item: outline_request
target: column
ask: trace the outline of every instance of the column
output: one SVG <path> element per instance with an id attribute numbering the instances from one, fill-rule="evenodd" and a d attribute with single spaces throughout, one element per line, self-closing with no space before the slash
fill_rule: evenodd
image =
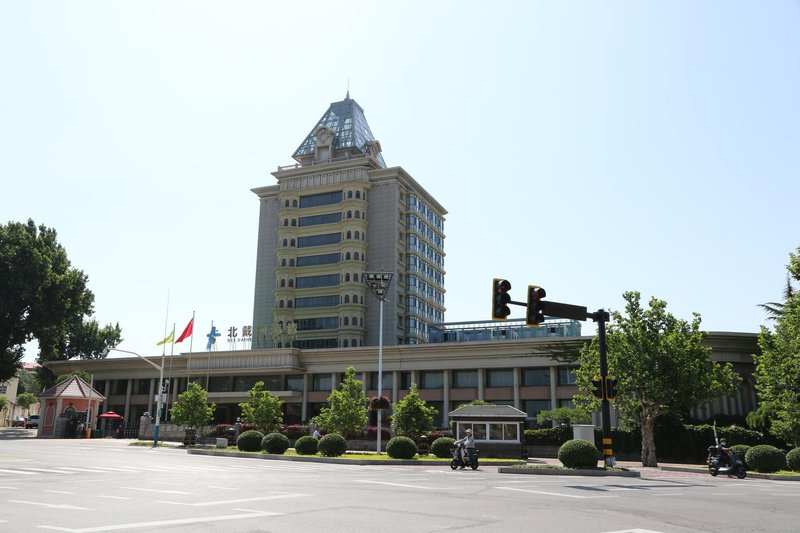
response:
<path id="1" fill-rule="evenodd" d="M 478 368 L 478 400 L 484 400 L 485 375 L 485 368 Z"/>
<path id="2" fill-rule="evenodd" d="M 549 367 L 550 375 L 550 400 L 551 404 L 550 408 L 553 409 L 557 408 L 557 395 L 558 373 L 558 367 L 554 366 Z M 557 424 L 555 420 L 551 422 L 552 427 L 556 427 Z M 597 425 L 596 421 L 594 422 L 596 426 Z M 595 418 L 593 415 L 593 420 Z"/>
<path id="3" fill-rule="evenodd" d="M 520 381 L 521 368 L 515 367 L 513 370 L 513 399 L 515 408 L 520 409 L 520 393 L 521 379 Z"/>
<path id="4" fill-rule="evenodd" d="M 150 384 L 148 398 L 148 411 L 155 420 L 153 413 L 155 412 L 154 401 L 154 394 L 155 386 L 154 379 L 150 379 Z"/>
<path id="5" fill-rule="evenodd" d="M 127 379 L 126 395 L 124 411 L 124 416 L 123 414 L 125 420 L 129 420 L 130 410 L 130 404 L 132 384 L 133 379 Z"/>
<path id="6" fill-rule="evenodd" d="M 331 375 L 331 392 L 332 392 L 336 391 L 339 380 L 338 380 L 336 372 L 332 372 Z"/>
<path id="7" fill-rule="evenodd" d="M 443 414 L 442 423 L 444 427 L 449 427 L 449 423 L 450 397 L 450 388 L 451 371 L 446 368 L 443 372 Z"/>
<path id="8" fill-rule="evenodd" d="M 392 395 L 391 399 L 393 406 L 393 412 L 394 410 L 394 405 L 399 399 L 399 390 L 401 375 L 400 371 L 392 371 Z"/>
<path id="9" fill-rule="evenodd" d="M 308 392 L 310 388 L 310 381 L 311 377 L 308 373 L 304 373 L 303 378 L 302 402 L 301 405 L 301 421 L 308 423 Z"/>

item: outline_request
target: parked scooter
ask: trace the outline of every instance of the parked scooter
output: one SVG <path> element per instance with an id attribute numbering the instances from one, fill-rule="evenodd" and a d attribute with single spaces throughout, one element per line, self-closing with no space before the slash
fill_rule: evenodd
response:
<path id="1" fill-rule="evenodd" d="M 726 447 L 725 439 L 721 439 L 716 445 L 709 446 L 707 462 L 710 475 L 715 476 L 721 473 L 729 475 L 735 475 L 740 479 L 746 478 L 746 470 L 738 453 Z"/>
<path id="2" fill-rule="evenodd" d="M 461 443 L 451 448 L 453 454 L 453 458 L 450 464 L 451 469 L 455 470 L 459 468 L 464 468 L 469 465 L 475 471 L 478 467 L 478 451 L 476 448 L 473 457 L 468 456 L 464 443 Z"/>

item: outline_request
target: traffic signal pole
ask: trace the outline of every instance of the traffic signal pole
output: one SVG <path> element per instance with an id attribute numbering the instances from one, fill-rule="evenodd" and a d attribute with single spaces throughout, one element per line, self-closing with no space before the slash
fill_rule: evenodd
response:
<path id="1" fill-rule="evenodd" d="M 587 317 L 592 319 L 598 323 L 598 329 L 600 376 L 603 388 L 603 397 L 601 403 L 602 433 L 602 439 L 604 463 L 607 468 L 615 465 L 615 459 L 613 452 L 611 432 L 610 407 L 607 391 L 608 366 L 607 361 L 607 347 L 605 325 L 610 317 L 608 312 L 601 309 L 594 313 L 588 314 Z"/>

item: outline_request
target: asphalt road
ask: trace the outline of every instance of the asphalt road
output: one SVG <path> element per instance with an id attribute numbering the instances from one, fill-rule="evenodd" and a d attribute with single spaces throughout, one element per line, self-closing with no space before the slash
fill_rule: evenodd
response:
<path id="1" fill-rule="evenodd" d="M 123 440 L 52 440 L 21 438 L 33 432 L 7 429 L 0 432 L 0 531 L 173 531 L 282 532 L 307 531 L 342 532 L 515 531 L 604 533 L 613 532 L 796 532 L 800 482 L 715 478 L 702 474 L 653 472 L 642 478 L 547 476 L 499 474 L 496 467 L 452 471 L 446 466 L 359 466 L 188 455 L 184 449 L 133 447 Z"/>

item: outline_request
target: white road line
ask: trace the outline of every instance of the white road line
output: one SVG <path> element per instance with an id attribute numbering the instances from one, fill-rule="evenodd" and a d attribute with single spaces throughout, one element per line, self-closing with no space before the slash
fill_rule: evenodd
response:
<path id="1" fill-rule="evenodd" d="M 114 496 L 108 495 L 100 495 L 97 497 L 102 498 L 120 500 L 131 500 L 131 498 L 129 497 Z"/>
<path id="2" fill-rule="evenodd" d="M 370 480 L 355 480 L 356 482 L 374 484 L 410 488 L 428 490 L 453 490 L 459 487 L 435 486 L 430 486 L 416 485 L 385 482 Z"/>
<path id="3" fill-rule="evenodd" d="M 89 533 L 130 529 L 145 528 L 161 528 L 169 526 L 233 520 L 248 519 L 282 515 L 282 513 L 264 511 L 262 512 L 257 512 L 233 515 L 225 515 L 168 520 L 148 522 L 121 524 L 74 529 L 56 526 L 40 525 L 39 528 L 68 532 L 69 533 Z"/>
<path id="4" fill-rule="evenodd" d="M 109 473 L 105 470 L 102 470 L 94 468 L 86 468 L 64 467 L 58 467 L 46 471 L 48 472 L 64 474 L 71 474 L 83 472 L 92 473 Z"/>
<path id="5" fill-rule="evenodd" d="M 146 492 L 151 492 L 163 494 L 181 494 L 188 495 L 193 493 L 183 491 L 171 490 L 164 490 L 154 489 L 135 487 L 120 487 L 120 489 L 128 490 L 132 490 Z"/>
<path id="6" fill-rule="evenodd" d="M 44 490 L 43 492 L 58 494 L 72 495 L 77 494 L 74 492 L 67 491 L 51 490 Z"/>
<path id="7" fill-rule="evenodd" d="M 18 487 L 4 486 L 0 486 L 0 489 L 17 490 L 20 488 Z"/>
<path id="8" fill-rule="evenodd" d="M 18 470 L 0 469 L 0 472 L 3 472 L 15 474 L 38 475 L 40 473 L 38 472 L 31 472 Z"/>
<path id="9" fill-rule="evenodd" d="M 531 490 L 514 487 L 492 487 L 500 490 L 505 490 L 523 492 L 535 494 L 547 495 L 560 497 L 580 499 L 613 498 L 617 496 L 606 495 L 602 496 L 597 496 L 575 495 L 551 492 Z"/>
<path id="10" fill-rule="evenodd" d="M 628 530 L 623 530 L 604 532 L 605 533 L 663 533 L 659 531 L 658 531 L 643 529 L 626 529 Z"/>
<path id="11" fill-rule="evenodd" d="M 236 487 L 215 486 L 208 486 L 208 488 L 219 490 L 240 490 Z"/>
<path id="12" fill-rule="evenodd" d="M 207 502 L 191 503 L 168 501 L 160 501 L 157 503 L 161 503 L 197 507 L 202 507 L 216 505 L 225 505 L 243 502 L 263 501 L 287 498 L 309 496 L 308 494 L 290 493 L 280 493 L 273 496 L 267 496 L 228 500 L 220 500 Z"/>
<path id="13" fill-rule="evenodd" d="M 73 510 L 94 511 L 94 509 L 76 506 L 65 504 L 48 504 L 40 502 L 25 501 L 19 500 L 8 500 L 9 503 L 15 503 L 33 505 L 56 509 Z"/>

